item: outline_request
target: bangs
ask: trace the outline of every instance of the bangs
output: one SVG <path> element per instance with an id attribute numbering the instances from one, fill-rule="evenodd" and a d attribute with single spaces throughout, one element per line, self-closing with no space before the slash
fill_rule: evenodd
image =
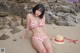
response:
<path id="1" fill-rule="evenodd" d="M 38 8 L 40 9 L 36 9 L 42 12 L 45 11 L 41 8 Z"/>

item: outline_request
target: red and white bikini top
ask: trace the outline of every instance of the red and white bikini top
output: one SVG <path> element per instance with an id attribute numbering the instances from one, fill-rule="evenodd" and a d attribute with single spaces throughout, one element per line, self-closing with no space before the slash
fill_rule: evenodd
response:
<path id="1" fill-rule="evenodd" d="M 38 21 L 40 22 L 32 21 L 30 23 L 30 28 L 35 28 L 44 26 L 45 22 L 45 21 L 46 20 L 42 19 L 40 20 Z"/>

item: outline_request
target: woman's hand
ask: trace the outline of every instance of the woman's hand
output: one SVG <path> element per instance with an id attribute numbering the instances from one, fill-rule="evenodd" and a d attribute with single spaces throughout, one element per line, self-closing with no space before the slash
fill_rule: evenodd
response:
<path id="1" fill-rule="evenodd" d="M 27 39 L 27 35 L 23 35 L 19 37 L 22 39 Z"/>

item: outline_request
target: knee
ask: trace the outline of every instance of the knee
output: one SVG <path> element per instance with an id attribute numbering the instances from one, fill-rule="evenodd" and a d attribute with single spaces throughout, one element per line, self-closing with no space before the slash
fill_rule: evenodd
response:
<path id="1" fill-rule="evenodd" d="M 41 53 L 46 53 L 46 50 L 45 49 L 41 49 L 40 52 Z"/>
<path id="2" fill-rule="evenodd" d="M 46 49 L 47 53 L 53 53 L 52 48 L 48 48 Z"/>

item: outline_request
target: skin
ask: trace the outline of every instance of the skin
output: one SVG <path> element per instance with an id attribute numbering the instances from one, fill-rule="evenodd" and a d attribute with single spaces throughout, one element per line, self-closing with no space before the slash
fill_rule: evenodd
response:
<path id="1" fill-rule="evenodd" d="M 49 38 L 45 38 L 43 42 L 42 42 L 39 40 L 32 38 L 32 42 L 31 40 L 32 45 L 34 48 L 34 50 L 35 48 L 37 52 L 40 53 L 53 53 L 51 45 Z M 26 28 L 25 35 L 21 37 L 24 39 L 26 39 L 30 30 L 29 23 L 30 25 L 30 21 L 36 21 L 36 23 L 39 19 L 40 21 L 39 16 L 42 12 L 40 10 L 36 10 L 35 14 L 28 14 L 26 18 L 27 22 L 27 27 Z M 45 34 L 45 37 L 47 35 L 45 29 L 45 24 L 43 27 L 39 27 L 31 29 L 33 36 L 38 35 L 36 34 L 41 33 Z M 44 20 L 44 24 L 45 22 L 45 17 L 44 15 L 42 19 Z"/>

